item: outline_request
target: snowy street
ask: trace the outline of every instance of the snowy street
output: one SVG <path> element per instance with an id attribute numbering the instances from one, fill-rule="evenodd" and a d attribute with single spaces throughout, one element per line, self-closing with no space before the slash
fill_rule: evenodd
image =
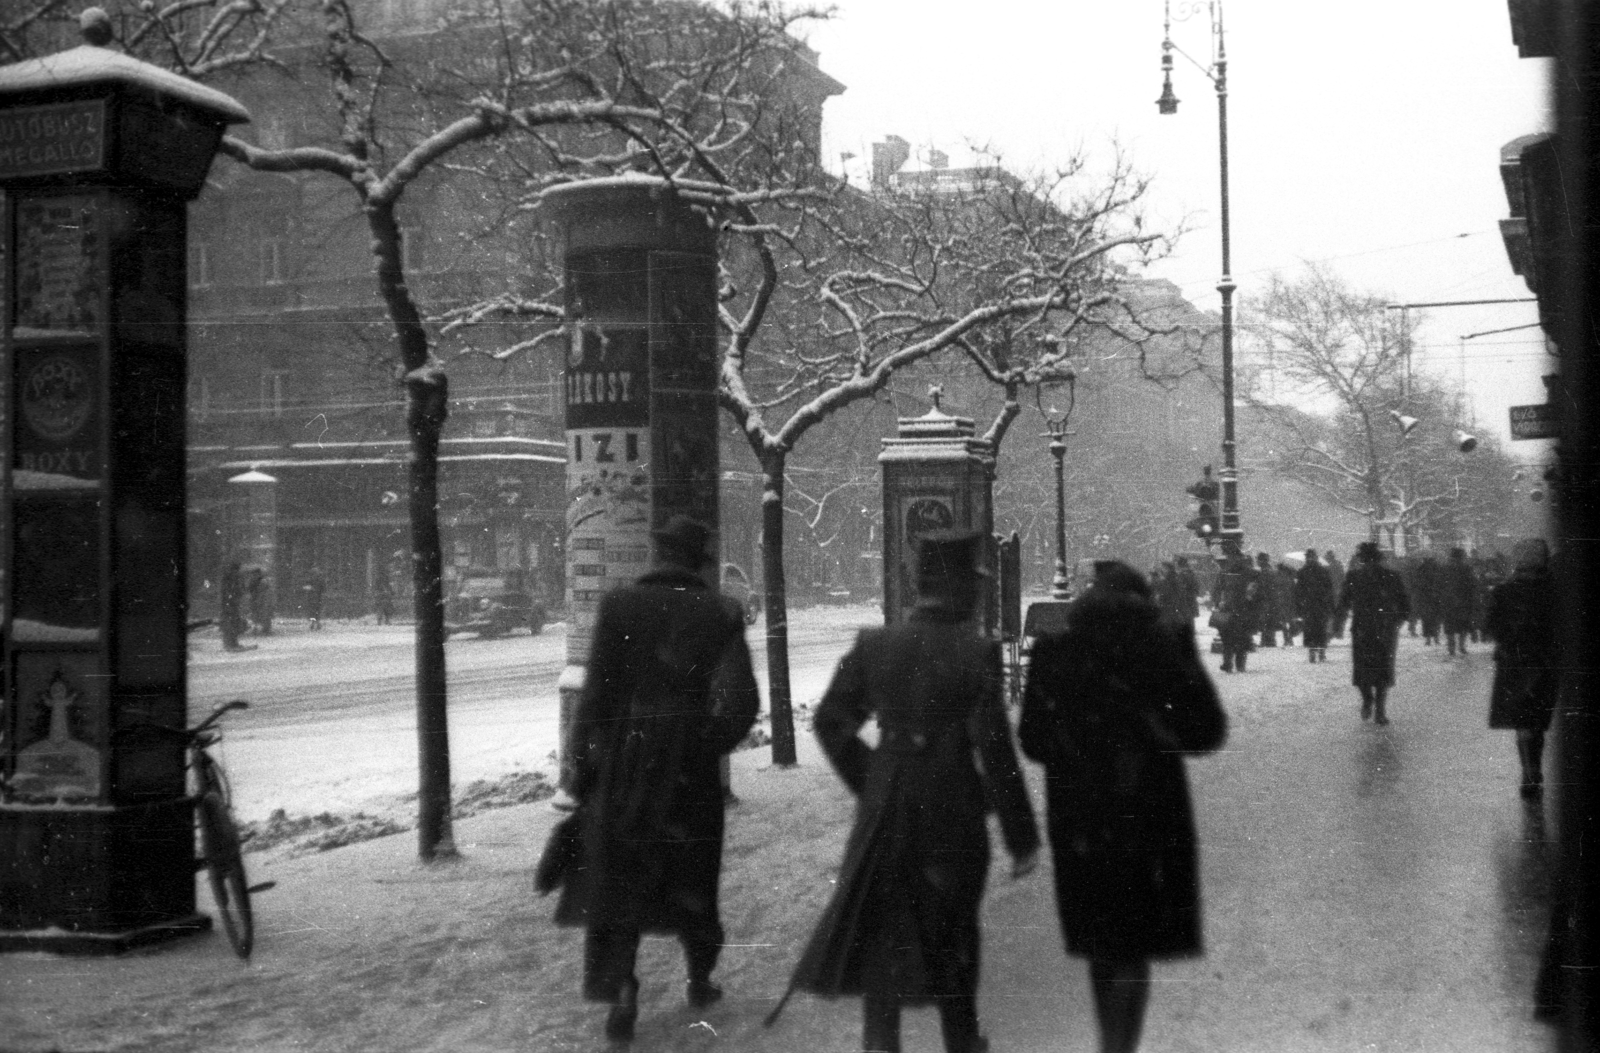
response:
<path id="1" fill-rule="evenodd" d="M 1244 676 L 1215 674 L 1233 725 L 1224 751 L 1189 763 L 1200 828 L 1207 951 L 1203 959 L 1158 965 L 1144 1051 L 1377 1051 L 1546 1053 L 1553 1036 L 1530 1018 L 1531 988 L 1547 921 L 1544 811 L 1520 801 L 1511 738 L 1483 726 L 1492 663 L 1485 647 L 1456 660 L 1404 638 L 1387 729 L 1359 720 L 1346 641 L 1335 641 L 1326 664 L 1307 665 L 1302 649 L 1258 651 Z M 412 835 L 392 836 L 298 859 L 271 852 L 248 856 L 253 880 L 277 880 L 277 889 L 258 897 L 257 953 L 243 965 L 216 933 L 113 959 L 0 956 L 0 1047 L 25 1053 L 53 1050 L 602 1051 L 601 1011 L 577 1001 L 582 936 L 549 924 L 552 903 L 531 894 L 531 869 L 555 816 L 546 804 L 496 809 L 457 823 L 460 863 L 421 867 Z M 722 899 L 729 940 L 719 973 L 729 998 L 701 1014 L 683 1005 L 680 952 L 670 940 L 646 941 L 637 1050 L 808 1053 L 858 1049 L 859 1005 L 797 997 L 773 1030 L 761 1028 L 829 891 L 854 806 L 801 727 L 801 766 L 776 771 L 765 749 L 736 754 L 734 780 L 743 803 L 730 814 Z M 1047 866 L 1019 884 L 1008 880 L 998 846 L 986 906 L 981 1012 L 996 1053 L 1086 1053 L 1096 1047 L 1084 966 L 1062 955 Z M 269 747 L 325 742 L 331 721 L 273 722 L 266 702 L 228 747 L 236 771 L 255 748 L 270 769 Z M 505 664 L 537 665 L 530 652 L 560 655 L 554 638 L 450 644 L 456 669 L 476 668 L 462 652 L 506 652 Z M 849 638 L 848 611 L 827 611 L 800 633 L 815 644 L 818 683 Z M 455 714 L 459 758 L 513 717 L 514 699 L 472 733 L 476 714 L 496 707 L 465 700 Z M 340 735 L 339 743 L 295 763 L 303 778 L 328 786 L 330 758 L 363 754 Z M 915 1010 L 906 1019 L 906 1053 L 939 1049 L 934 1014 Z M 346 717 L 405 740 L 405 703 L 387 713 Z M 380 673 L 405 651 L 398 643 L 346 664 Z M 282 663 L 282 691 L 310 673 Z M 384 779 L 409 779 L 401 750 Z M 527 747 L 504 755 L 531 765 L 540 759 Z M 214 662 L 198 656 L 197 685 Z"/>
<path id="2" fill-rule="evenodd" d="M 246 636 L 256 650 L 225 653 L 215 633 L 197 636 L 190 647 L 190 719 L 196 720 L 218 701 L 245 697 L 252 708 L 228 716 L 220 754 L 233 784 L 236 810 L 242 820 L 260 820 L 279 807 L 291 814 L 415 811 L 404 799 L 417 789 L 413 626 L 331 623 L 324 631 L 308 632 L 303 623 L 280 622 L 273 636 Z M 495 639 L 453 635 L 446 645 L 453 782 L 460 785 L 521 770 L 555 773 L 558 709 L 557 681 L 565 662 L 565 624 L 555 622 L 536 637 L 523 633 Z M 796 704 L 813 700 L 823 689 L 855 626 L 882 622 L 877 607 L 817 607 L 790 614 L 791 677 Z M 764 622 L 746 630 L 765 695 Z"/>

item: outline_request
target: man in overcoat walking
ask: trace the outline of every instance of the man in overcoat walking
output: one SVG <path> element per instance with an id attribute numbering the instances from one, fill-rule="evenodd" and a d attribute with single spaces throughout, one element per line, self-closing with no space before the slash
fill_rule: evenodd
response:
<path id="1" fill-rule="evenodd" d="M 1485 624 L 1495 645 L 1495 673 L 1491 691 L 1488 727 L 1515 731 L 1521 770 L 1521 796 L 1531 799 L 1542 795 L 1542 762 L 1545 736 L 1551 724 L 1559 683 L 1559 665 L 1556 614 L 1556 584 L 1549 567 L 1549 548 L 1541 538 L 1529 538 L 1519 542 L 1514 552 L 1515 568 L 1510 579 L 1496 586 L 1490 596 Z"/>
<path id="2" fill-rule="evenodd" d="M 988 1047 L 980 1032 L 976 1008 L 980 942 L 979 915 L 990 851 L 985 814 L 991 801 L 1018 878 L 1035 868 L 1039 837 L 1002 702 L 999 645 L 978 635 L 971 621 L 979 595 L 982 533 L 937 532 L 919 539 L 916 570 L 917 604 L 906 623 L 863 632 L 843 659 L 813 718 L 819 741 L 840 776 L 858 797 L 857 815 L 833 896 L 797 966 L 792 988 L 830 997 L 862 995 L 865 1050 L 900 1053 L 899 1020 L 902 1005 L 937 1004 L 947 1053 L 978 1053 Z M 856 734 L 874 716 L 881 731 L 877 748 L 868 747 Z"/>
<path id="3" fill-rule="evenodd" d="M 1304 563 L 1296 575 L 1293 595 L 1297 614 L 1302 624 L 1303 642 L 1312 663 L 1325 662 L 1330 622 L 1334 606 L 1334 586 L 1327 567 L 1320 562 L 1315 549 L 1306 549 Z"/>
<path id="4" fill-rule="evenodd" d="M 1242 553 L 1234 541 L 1223 542 L 1225 555 L 1212 596 L 1212 624 L 1217 628 L 1222 648 L 1221 671 L 1244 673 L 1262 602 L 1260 577 L 1249 557 Z"/>
<path id="5" fill-rule="evenodd" d="M 1466 654 L 1468 639 L 1473 630 L 1474 615 L 1478 605 L 1478 586 L 1477 577 L 1467 560 L 1464 549 L 1458 547 L 1452 549 L 1440 575 L 1440 609 L 1448 653 L 1452 655 L 1457 653 Z"/>
<path id="6" fill-rule="evenodd" d="M 1382 564 L 1383 554 L 1376 542 L 1368 541 L 1358 545 L 1338 600 L 1336 617 L 1349 617 L 1352 652 L 1352 682 L 1361 694 L 1361 716 L 1383 726 L 1389 723 L 1386 708 L 1387 694 L 1395 679 L 1395 658 L 1400 627 L 1409 617 L 1409 599 L 1400 575 Z"/>
<path id="7" fill-rule="evenodd" d="M 581 853 L 565 876 L 555 919 L 558 924 L 586 928 L 583 996 L 612 1004 L 605 1031 L 613 1041 L 633 1038 L 639 982 L 633 972 L 642 933 L 677 935 L 686 951 L 689 1004 L 702 1008 L 723 995 L 710 978 L 725 939 L 718 904 L 725 802 L 718 764 L 748 733 L 760 706 L 739 604 L 712 591 L 702 576 L 710 533 L 704 525 L 677 515 L 653 535 L 658 562 L 634 584 L 609 591 L 601 600 L 587 674 L 573 729 Z"/>

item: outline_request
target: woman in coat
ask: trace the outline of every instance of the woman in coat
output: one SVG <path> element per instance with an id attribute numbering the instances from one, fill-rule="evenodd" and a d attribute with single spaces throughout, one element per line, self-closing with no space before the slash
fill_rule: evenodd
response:
<path id="1" fill-rule="evenodd" d="M 1182 755 L 1215 751 L 1226 737 L 1226 717 L 1198 654 L 1191 625 L 1162 618 L 1138 573 L 1119 561 L 1097 563 L 1094 584 L 1071 609 L 1064 634 L 1040 639 L 1033 650 L 1019 734 L 1024 754 L 1046 766 L 1047 831 L 1053 854 L 1058 910 L 1067 953 L 1087 958 L 1103 1053 L 1128 1053 L 1138 1045 L 1149 994 L 1151 960 L 1195 956 L 1202 952 L 1197 843 Z"/>
<path id="2" fill-rule="evenodd" d="M 1352 650 L 1352 682 L 1361 694 L 1361 716 L 1383 726 L 1389 723 L 1386 711 L 1387 692 L 1395 680 L 1395 665 L 1399 628 L 1409 617 L 1409 599 L 1400 575 L 1382 564 L 1383 553 L 1376 542 L 1368 541 L 1359 544 L 1345 577 L 1336 608 L 1336 619 L 1349 618 Z"/>
<path id="3" fill-rule="evenodd" d="M 979 1030 L 976 1008 L 980 942 L 979 911 L 990 857 L 985 803 L 992 800 L 1017 878 L 1034 869 L 1038 835 L 1002 703 L 998 645 L 975 634 L 970 618 L 977 602 L 983 534 L 942 532 L 921 538 L 917 556 L 918 603 L 906 623 L 863 632 L 840 665 L 813 718 L 819 741 L 841 778 L 858 797 L 858 810 L 833 896 L 796 968 L 791 987 L 827 997 L 862 995 L 865 1050 L 899 1053 L 899 1016 L 902 1005 L 937 1004 L 947 1053 L 976 1053 L 988 1047 Z M 875 717 L 881 734 L 876 749 L 856 737 L 863 724 Z"/>
<path id="4" fill-rule="evenodd" d="M 1492 686 L 1488 724 L 1490 728 L 1515 730 L 1521 769 L 1521 795 L 1531 799 L 1542 794 L 1542 759 L 1545 735 L 1551 723 L 1558 682 L 1557 641 L 1555 620 L 1554 581 L 1550 571 L 1548 546 L 1542 539 L 1530 538 L 1519 543 L 1514 552 L 1515 568 L 1510 579 L 1494 588 L 1489 601 L 1485 627 L 1495 643 L 1495 673 Z"/>
<path id="5" fill-rule="evenodd" d="M 653 534 L 659 562 L 635 583 L 607 592 L 600 603 L 583 694 L 576 711 L 573 731 L 581 852 L 565 873 L 555 923 L 586 928 L 583 994 L 587 1000 L 612 1003 L 605 1031 L 614 1040 L 632 1039 L 640 984 L 633 970 L 642 934 L 676 934 L 686 951 L 688 1003 L 705 1007 L 723 995 L 710 978 L 725 940 L 718 907 L 725 802 L 719 761 L 745 737 L 760 707 L 739 605 L 708 588 L 702 577 L 710 531 L 686 517 L 676 516 Z"/>

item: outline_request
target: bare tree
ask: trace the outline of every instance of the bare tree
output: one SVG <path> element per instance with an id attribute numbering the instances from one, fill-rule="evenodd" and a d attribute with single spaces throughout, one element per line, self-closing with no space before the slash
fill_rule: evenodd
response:
<path id="1" fill-rule="evenodd" d="M 853 403 L 877 397 L 898 373 L 950 350 L 973 354 L 987 328 L 1010 321 L 1019 335 L 1070 327 L 1069 319 L 1101 319 L 1118 311 L 1120 296 L 1103 279 L 1119 255 L 1146 256 L 1163 250 L 1169 236 L 1145 230 L 1139 208 L 1146 186 L 1119 157 L 1110 172 L 1095 179 L 1080 158 L 1048 177 L 1024 182 L 995 169 L 967 186 L 912 189 L 865 196 L 852 192 L 806 214 L 807 225 L 789 236 L 752 242 L 748 258 L 731 261 L 752 279 L 725 298 L 723 317 L 730 337 L 723 364 L 722 399 L 760 464 L 763 486 L 763 562 L 775 764 L 795 762 L 787 657 L 787 598 L 783 564 L 786 466 L 789 454 L 810 430 Z M 1016 366 L 1020 376 L 1044 377 L 1059 368 L 1064 350 Z M 766 310 L 775 299 L 783 305 L 769 321 Z"/>
<path id="2" fill-rule="evenodd" d="M 230 135 L 222 144 L 224 154 L 255 171 L 304 174 L 337 180 L 353 194 L 370 236 L 377 291 L 393 330 L 395 371 L 405 394 L 410 451 L 408 504 L 412 543 L 419 743 L 419 843 L 423 860 L 454 854 L 449 824 L 450 794 L 437 458 L 448 402 L 446 370 L 429 317 L 444 315 L 447 303 L 426 312 L 406 276 L 399 211 L 408 191 L 430 178 L 466 180 L 507 164 L 517 165 L 531 186 L 632 165 L 677 178 L 719 170 L 719 158 L 740 148 L 742 94 L 730 88 L 728 64 L 765 54 L 772 63 L 794 46 L 786 31 L 794 16 L 765 3 L 728 5 L 724 10 L 635 0 L 540 0 L 458 9 L 455 23 L 421 42 L 384 41 L 366 31 L 351 0 L 318 0 L 318 25 L 307 28 L 307 63 L 325 75 L 332 134 L 322 142 L 270 150 Z M 742 202 L 713 186 L 706 202 L 738 213 Z M 506 301 L 498 309 L 551 318 L 541 304 Z M 504 146 L 512 137 L 536 145 L 542 164 Z M 670 41 L 709 35 L 717 45 L 685 50 Z M 719 100 L 708 115 L 695 109 L 706 96 Z"/>
<path id="3" fill-rule="evenodd" d="M 134 56 L 195 79 L 205 79 L 229 70 L 273 61 L 274 37 L 295 0 L 169 0 L 163 3 L 122 0 L 99 5 L 111 19 L 116 47 Z M 0 15 L 0 65 L 74 45 L 80 18 L 77 0 L 25 0 Z"/>
<path id="4" fill-rule="evenodd" d="M 1452 434 L 1463 413 L 1461 399 L 1430 379 L 1409 377 L 1408 349 L 1421 318 L 1413 316 L 1403 321 L 1376 295 L 1353 290 L 1328 268 L 1311 264 L 1297 282 L 1274 274 L 1262 296 L 1245 301 L 1244 330 L 1272 362 L 1271 377 L 1259 370 L 1244 375 L 1244 396 L 1270 426 L 1271 466 L 1312 486 L 1343 508 L 1367 517 L 1373 541 L 1386 531 L 1392 540 L 1413 538 L 1446 519 L 1445 510 L 1463 508 L 1464 481 L 1481 472 L 1512 474 L 1497 452 L 1485 449 L 1477 465 L 1463 460 Z"/>

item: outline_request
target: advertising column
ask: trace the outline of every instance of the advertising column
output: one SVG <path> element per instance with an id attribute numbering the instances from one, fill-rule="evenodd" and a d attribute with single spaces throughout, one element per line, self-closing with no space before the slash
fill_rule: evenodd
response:
<path id="1" fill-rule="evenodd" d="M 565 376 L 567 455 L 567 664 L 561 680 L 562 788 L 571 784 L 568 734 L 591 644 L 600 597 L 606 590 L 630 583 L 643 573 L 651 557 L 650 531 L 675 514 L 688 514 L 716 530 L 718 479 L 715 228 L 703 207 L 689 205 L 667 182 L 642 176 L 580 182 L 546 192 L 546 208 L 564 228 L 568 354 Z"/>

